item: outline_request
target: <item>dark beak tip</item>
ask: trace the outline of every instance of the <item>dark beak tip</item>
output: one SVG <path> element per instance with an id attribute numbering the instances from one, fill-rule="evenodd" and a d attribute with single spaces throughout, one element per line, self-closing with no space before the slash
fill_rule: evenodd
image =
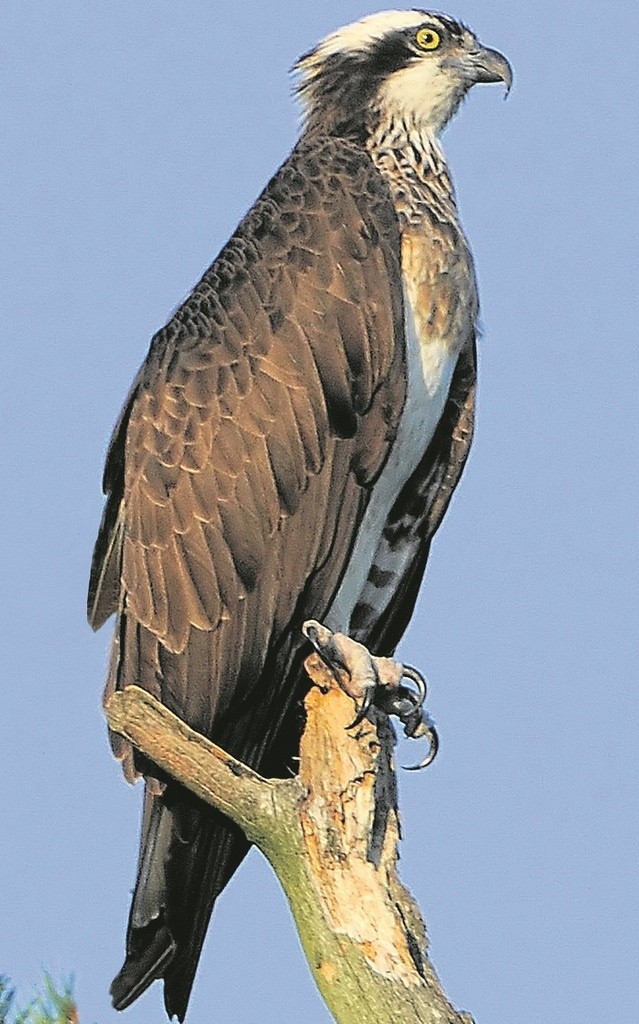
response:
<path id="1" fill-rule="evenodd" d="M 481 53 L 481 63 L 478 68 L 478 82 L 492 83 L 503 82 L 505 89 L 505 98 L 509 96 L 513 83 L 513 72 L 512 67 L 506 57 L 498 51 L 485 47 Z"/>
<path id="2" fill-rule="evenodd" d="M 504 93 L 504 100 L 508 99 L 513 85 L 513 73 L 510 64 L 506 61 L 508 69 L 504 76 L 503 81 L 505 90 Z"/>

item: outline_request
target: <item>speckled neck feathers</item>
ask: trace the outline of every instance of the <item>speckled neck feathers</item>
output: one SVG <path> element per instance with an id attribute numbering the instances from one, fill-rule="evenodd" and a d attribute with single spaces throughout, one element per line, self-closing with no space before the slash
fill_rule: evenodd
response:
<path id="1" fill-rule="evenodd" d="M 426 217 L 430 223 L 434 216 L 443 222 L 457 222 L 457 212 L 454 189 L 445 158 L 439 142 L 433 134 L 415 122 L 398 117 L 390 118 L 376 116 L 377 126 L 371 130 L 367 138 L 366 147 L 375 165 L 388 184 L 400 224 L 400 230 L 409 225 L 418 226 Z"/>

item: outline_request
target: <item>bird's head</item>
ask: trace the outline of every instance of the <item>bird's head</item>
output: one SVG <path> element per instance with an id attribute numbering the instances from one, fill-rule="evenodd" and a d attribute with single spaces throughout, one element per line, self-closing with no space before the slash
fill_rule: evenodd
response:
<path id="1" fill-rule="evenodd" d="M 339 134 L 365 136 L 380 118 L 403 118 L 408 125 L 436 134 L 444 128 L 471 87 L 480 82 L 503 82 L 508 90 L 512 81 L 512 70 L 506 58 L 497 51 L 483 46 L 469 29 L 445 15 L 417 10 L 376 13 L 334 32 L 298 61 L 294 69 L 298 76 L 298 93 L 303 103 L 308 127 Z"/>

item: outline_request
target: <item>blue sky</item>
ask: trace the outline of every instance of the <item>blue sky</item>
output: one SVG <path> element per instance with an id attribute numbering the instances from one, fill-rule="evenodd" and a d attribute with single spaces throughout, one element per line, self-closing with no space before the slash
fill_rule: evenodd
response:
<path id="1" fill-rule="evenodd" d="M 428 918 L 432 957 L 453 1001 L 489 1024 L 577 1023 L 638 1018 L 637 925 L 637 411 L 636 44 L 639 16 L 634 0 L 614 4 L 462 0 L 449 10 L 512 60 L 516 84 L 506 105 L 498 88 L 476 88 L 444 139 L 479 271 L 483 325 L 478 430 L 469 468 L 435 544 L 415 619 L 400 653 L 427 673 L 443 748 L 431 771 L 400 780 L 405 837 L 400 868 Z M 376 8 L 352 1 L 213 4 L 199 0 L 84 3 L 59 0 L 5 0 L 0 53 L 0 108 L 3 245 L 0 250 L 2 543 L 2 831 L 0 835 L 0 971 L 10 973 L 26 1000 L 43 967 L 58 975 L 75 972 L 82 1024 L 114 1023 L 107 987 L 119 966 L 136 857 L 140 792 L 126 786 L 108 751 L 100 704 L 110 629 L 93 636 L 84 621 L 86 577 L 101 507 L 100 476 L 108 435 L 147 343 L 214 256 L 296 139 L 297 115 L 286 71 L 298 54 L 327 32 Z M 189 1024 L 330 1020 L 308 977 L 283 897 L 264 862 L 254 853 L 218 905 L 194 990 Z M 160 987 L 156 985 L 123 1019 L 131 1024 L 162 1020 Z"/>

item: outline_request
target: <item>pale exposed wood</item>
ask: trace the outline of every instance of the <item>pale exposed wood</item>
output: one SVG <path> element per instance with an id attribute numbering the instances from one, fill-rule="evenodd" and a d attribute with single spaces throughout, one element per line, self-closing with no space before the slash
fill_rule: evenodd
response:
<path id="1" fill-rule="evenodd" d="M 394 736 L 387 717 L 375 711 L 354 730 L 347 729 L 354 716 L 354 704 L 319 657 L 314 654 L 305 665 L 314 685 L 306 698 L 307 723 L 301 746 L 299 777 L 285 781 L 264 779 L 189 728 L 146 692 L 133 686 L 114 694 L 105 706 L 110 728 L 126 737 L 148 757 L 207 802 L 217 807 L 239 824 L 270 861 L 286 893 L 312 973 L 331 1013 L 340 1024 L 472 1024 L 471 1016 L 455 1011 L 443 992 L 426 953 L 426 932 L 419 910 L 395 873 L 399 832 L 393 752 Z"/>

